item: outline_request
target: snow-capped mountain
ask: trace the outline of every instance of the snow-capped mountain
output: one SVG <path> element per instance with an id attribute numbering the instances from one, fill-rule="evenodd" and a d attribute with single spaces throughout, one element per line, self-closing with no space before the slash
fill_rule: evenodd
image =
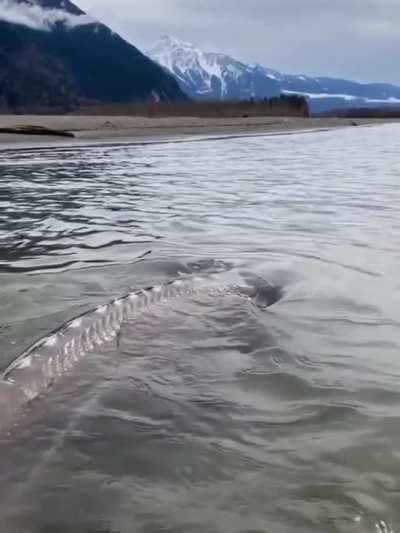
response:
<path id="1" fill-rule="evenodd" d="M 183 90 L 190 96 L 196 99 L 209 100 L 217 100 L 242 99 L 254 97 L 268 97 L 280 95 L 280 85 L 276 80 L 273 71 L 268 75 L 263 68 L 247 65 L 224 54 L 203 52 L 190 43 L 184 42 L 169 36 L 165 36 L 147 53 L 151 58 L 165 68 L 175 76 Z"/>
<path id="2" fill-rule="evenodd" d="M 225 100 L 254 98 L 259 99 L 278 95 L 282 93 L 304 95 L 308 101 L 312 112 L 317 113 L 334 109 L 364 107 L 378 107 L 386 105 L 400 105 L 400 87 L 384 83 L 364 84 L 334 78 L 284 74 L 258 64 L 246 64 L 224 54 L 204 52 L 193 45 L 165 35 L 148 53 L 150 57 L 174 75 L 184 92 L 194 99 L 208 100 L 219 99 Z"/>

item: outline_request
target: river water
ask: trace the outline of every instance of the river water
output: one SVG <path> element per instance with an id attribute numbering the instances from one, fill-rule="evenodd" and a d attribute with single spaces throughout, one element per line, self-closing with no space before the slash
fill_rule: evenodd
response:
<path id="1" fill-rule="evenodd" d="M 31 343 L 70 318 L 131 289 L 166 282 L 185 272 L 249 271 L 283 287 L 283 299 L 265 311 L 240 296 L 200 294 L 155 307 L 123 327 L 118 341 L 92 354 L 34 404 L 0 442 L 0 531 L 6 533 L 151 533 L 400 532 L 400 210 L 400 125 L 287 135 L 123 146 L 59 148 L 0 153 L 0 366 L 4 368 Z"/>

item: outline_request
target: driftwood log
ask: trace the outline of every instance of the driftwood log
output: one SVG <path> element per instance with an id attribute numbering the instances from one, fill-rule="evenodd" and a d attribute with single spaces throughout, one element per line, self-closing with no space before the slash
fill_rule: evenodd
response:
<path id="1" fill-rule="evenodd" d="M 39 135 L 44 136 L 75 137 L 73 133 L 65 130 L 54 129 L 40 126 L 30 125 L 20 125 L 22 126 L 0 127 L 0 133 L 9 134 Z"/>

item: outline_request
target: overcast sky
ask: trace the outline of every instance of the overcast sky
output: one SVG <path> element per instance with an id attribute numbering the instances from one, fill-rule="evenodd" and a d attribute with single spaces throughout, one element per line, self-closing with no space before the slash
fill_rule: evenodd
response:
<path id="1" fill-rule="evenodd" d="M 77 4 L 92 15 L 104 22 L 141 49 L 145 50 L 164 33 L 192 42 L 207 51 L 221 51 L 248 62 L 257 62 L 284 72 L 338 76 L 365 82 L 372 81 L 386 81 L 400 84 L 400 0 L 76 0 Z"/>

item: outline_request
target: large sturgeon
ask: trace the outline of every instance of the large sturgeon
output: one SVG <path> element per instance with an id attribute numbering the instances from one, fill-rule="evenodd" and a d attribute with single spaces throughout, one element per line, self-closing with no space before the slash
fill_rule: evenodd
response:
<path id="1" fill-rule="evenodd" d="M 8 366 L 0 378 L 0 433 L 7 430 L 26 405 L 33 401 L 79 361 L 96 348 L 115 339 L 123 322 L 133 319 L 150 306 L 200 291 L 211 293 L 215 295 L 234 294 L 253 298 L 256 304 L 266 308 L 280 299 L 281 289 L 264 281 L 260 283 L 259 278 L 242 278 L 245 283 L 257 281 L 253 286 L 237 283 L 223 286 L 214 276 L 202 277 L 198 276 L 174 280 L 165 284 L 134 291 L 105 305 L 89 311 L 71 320 L 52 333 L 36 342 Z"/>

